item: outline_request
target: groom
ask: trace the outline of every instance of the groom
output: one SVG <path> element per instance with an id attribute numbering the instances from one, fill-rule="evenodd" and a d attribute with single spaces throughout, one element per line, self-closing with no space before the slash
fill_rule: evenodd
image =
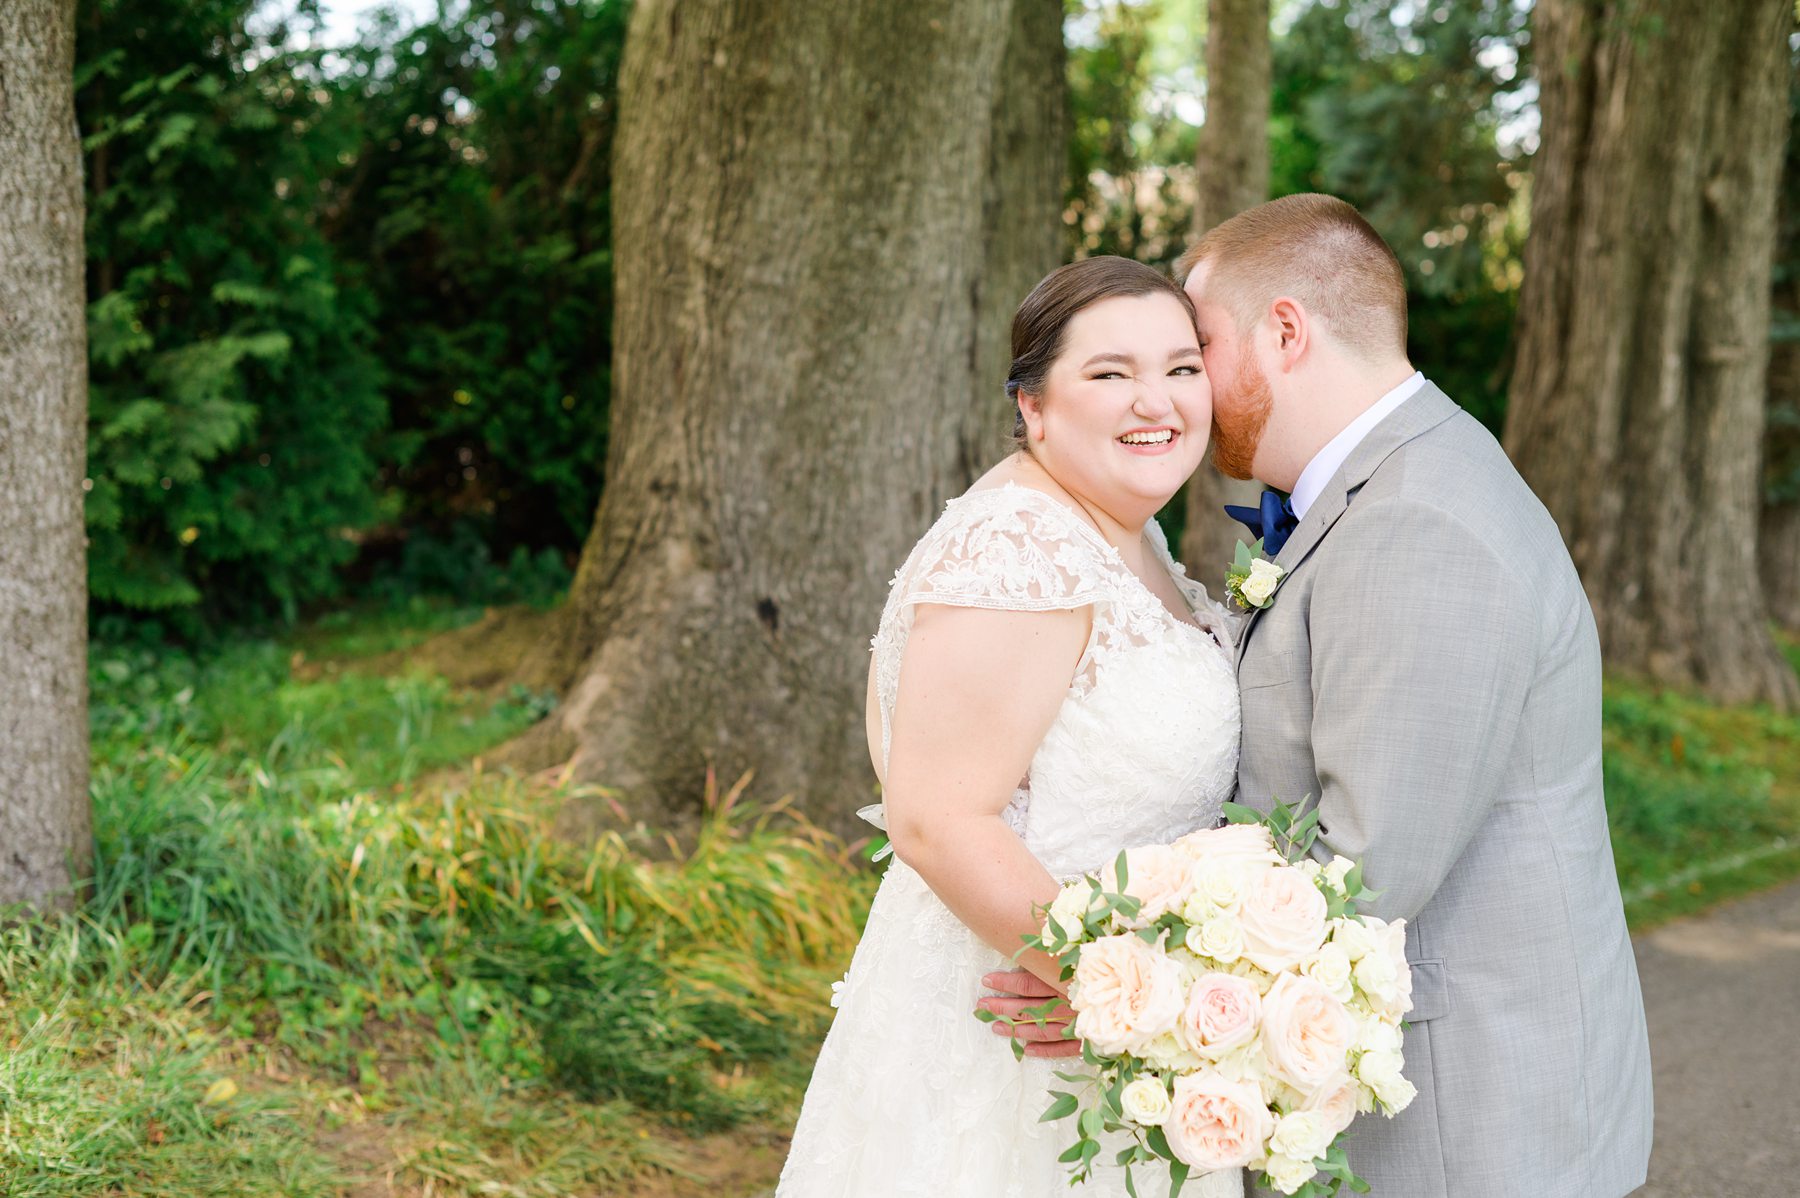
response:
<path id="1" fill-rule="evenodd" d="M 1403 273 L 1391 250 L 1351 206 L 1325 195 L 1296 195 L 1253 208 L 1211 230 L 1179 263 L 1196 310 L 1214 402 L 1214 461 L 1223 472 L 1276 488 L 1252 521 L 1283 575 L 1268 605 L 1248 612 L 1237 644 L 1244 733 L 1238 800 L 1265 809 L 1277 800 L 1317 799 L 1321 852 L 1361 859 L 1379 917 L 1405 920 L 1415 993 L 1405 1038 L 1406 1071 L 1419 1095 L 1398 1117 L 1362 1116 L 1347 1141 L 1351 1165 L 1383 1198 L 1617 1198 L 1644 1184 L 1652 1134 L 1650 1063 L 1640 990 L 1614 872 L 1602 791 L 1599 646 L 1590 609 L 1557 528 L 1491 436 L 1408 363 Z M 1026 998 L 984 1000 L 998 1011 L 1040 1000 L 1035 978 L 1007 973 L 986 980 Z M 1061 1055 L 1074 1045 L 1032 1044 L 1033 1055 Z M 1060 1035 L 1024 1024 L 1016 1034 L 1035 1040 Z"/>

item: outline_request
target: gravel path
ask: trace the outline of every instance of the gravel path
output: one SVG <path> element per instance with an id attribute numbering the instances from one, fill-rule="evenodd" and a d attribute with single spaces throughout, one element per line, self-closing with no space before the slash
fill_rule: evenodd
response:
<path id="1" fill-rule="evenodd" d="M 1655 1142 L 1648 1183 L 1639 1198 L 1746 1198 L 1800 1191 L 1800 883 L 1792 883 L 1645 934 L 1635 942 L 1651 1037 L 1656 1109 Z"/>

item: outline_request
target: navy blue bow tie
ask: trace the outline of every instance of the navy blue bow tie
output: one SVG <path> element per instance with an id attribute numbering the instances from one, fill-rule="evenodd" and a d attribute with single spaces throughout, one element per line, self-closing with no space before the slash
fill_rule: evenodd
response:
<path id="1" fill-rule="evenodd" d="M 1261 495 L 1260 508 L 1228 505 L 1223 508 L 1229 517 L 1245 524 L 1253 535 L 1263 541 L 1262 552 L 1271 559 L 1278 554 L 1297 525 L 1298 520 L 1289 500 L 1275 490 L 1266 490 Z"/>

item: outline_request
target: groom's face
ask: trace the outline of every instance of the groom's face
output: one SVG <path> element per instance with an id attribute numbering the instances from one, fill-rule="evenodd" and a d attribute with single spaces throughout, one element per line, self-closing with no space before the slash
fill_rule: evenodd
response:
<path id="1" fill-rule="evenodd" d="M 1232 479 L 1254 478 L 1256 452 L 1274 406 L 1270 382 L 1257 361 L 1253 343 L 1228 309 L 1205 294 L 1208 266 L 1202 262 L 1189 276 L 1185 287 L 1194 303 L 1207 374 L 1211 377 L 1213 408 L 1212 450 L 1215 467 Z"/>

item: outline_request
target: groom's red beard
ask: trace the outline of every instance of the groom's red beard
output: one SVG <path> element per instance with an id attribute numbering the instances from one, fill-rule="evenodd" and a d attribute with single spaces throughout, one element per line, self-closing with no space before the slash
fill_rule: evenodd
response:
<path id="1" fill-rule="evenodd" d="M 1230 390 L 1232 414 L 1228 424 L 1221 424 L 1218 396 L 1215 391 L 1212 430 L 1212 454 L 1215 467 L 1229 478 L 1248 480 L 1252 478 L 1255 453 L 1271 415 L 1273 404 L 1272 390 L 1266 376 L 1247 354 L 1237 364 Z"/>

